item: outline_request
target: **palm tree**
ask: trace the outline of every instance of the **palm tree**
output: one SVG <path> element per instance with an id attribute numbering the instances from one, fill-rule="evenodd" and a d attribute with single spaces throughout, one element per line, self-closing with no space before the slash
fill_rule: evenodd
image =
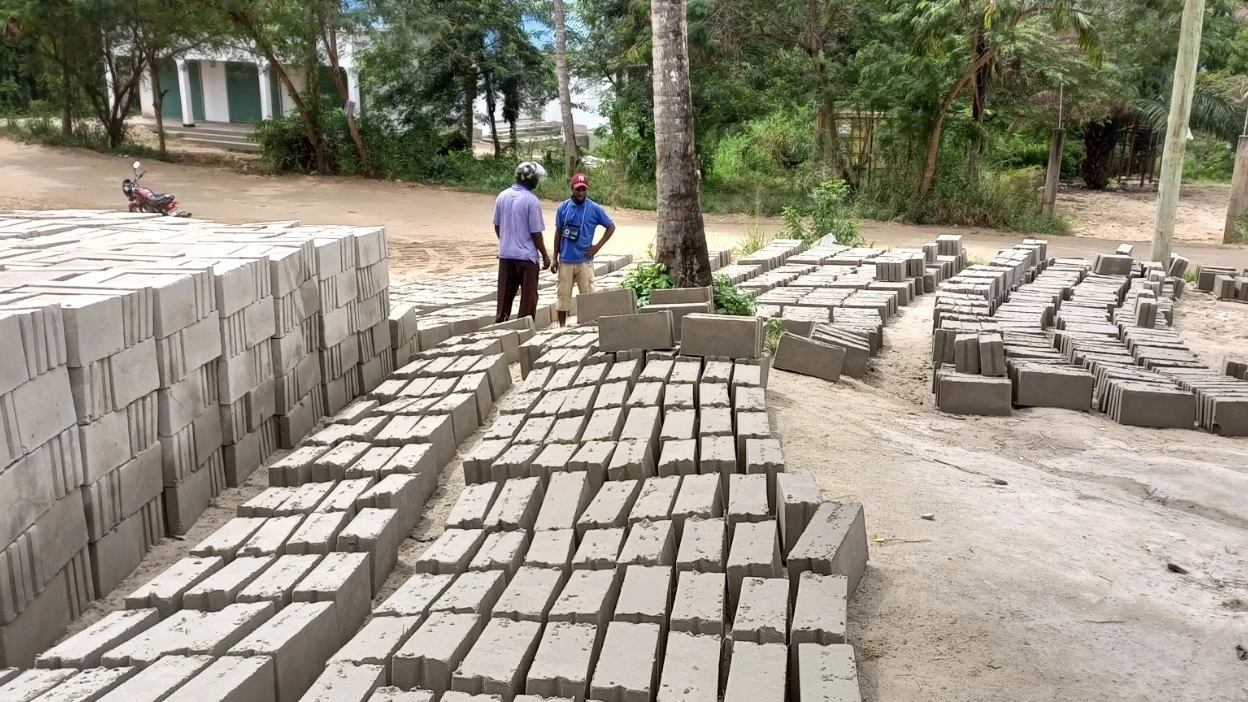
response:
<path id="1" fill-rule="evenodd" d="M 564 136 L 565 162 L 565 173 L 570 178 L 579 163 L 579 157 L 574 128 L 570 90 L 570 78 L 567 57 L 565 12 L 563 0 L 553 0 L 553 12 L 555 35 L 555 53 L 558 90 Z"/>
<path id="2" fill-rule="evenodd" d="M 658 226 L 656 259 L 665 265 L 675 287 L 695 287 L 711 285 L 711 274 L 700 202 L 699 177 L 696 162 L 687 42 L 686 0 L 651 0 L 653 58 L 654 124 L 657 162 L 656 177 Z"/>

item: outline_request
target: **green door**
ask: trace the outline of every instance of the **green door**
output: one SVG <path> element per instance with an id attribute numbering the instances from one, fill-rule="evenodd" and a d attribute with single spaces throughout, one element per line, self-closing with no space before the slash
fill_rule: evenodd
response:
<path id="1" fill-rule="evenodd" d="M 204 104 L 203 87 L 199 61 L 187 61 L 188 72 L 191 91 L 192 111 L 193 120 L 202 121 L 206 120 Z"/>
<path id="2" fill-rule="evenodd" d="M 228 110 L 230 122 L 258 122 L 263 118 L 257 65 L 249 63 L 229 62 L 225 65 L 226 73 Z"/>
<path id="3" fill-rule="evenodd" d="M 161 64 L 158 71 L 159 82 L 161 90 L 164 95 L 161 112 L 163 117 L 182 120 L 180 87 L 176 62 L 169 60 Z"/>

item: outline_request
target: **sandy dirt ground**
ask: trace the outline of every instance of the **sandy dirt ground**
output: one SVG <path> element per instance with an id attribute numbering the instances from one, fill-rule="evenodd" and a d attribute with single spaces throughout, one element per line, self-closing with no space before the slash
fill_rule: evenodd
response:
<path id="1" fill-rule="evenodd" d="M 1099 192 L 1078 188 L 1064 188 L 1059 195 L 1062 210 L 1072 218 L 1074 235 L 1116 239 L 1135 239 L 1143 234 L 1150 237 L 1155 220 L 1157 197 L 1156 190 L 1129 187 L 1117 192 Z M 1217 244 L 1222 243 L 1226 212 L 1230 193 L 1230 185 L 1214 184 L 1188 185 L 1182 188 L 1175 232 L 1181 240 L 1194 243 Z"/>
<path id="2" fill-rule="evenodd" d="M 962 418 L 939 414 L 932 406 L 930 361 L 932 295 L 902 311 L 885 329 L 885 348 L 865 380 L 833 384 L 775 371 L 768 389 L 773 424 L 783 440 L 789 469 L 814 474 L 826 497 L 865 503 L 872 562 L 849 611 L 864 699 L 885 701 L 1248 700 L 1248 441 L 1193 432 L 1124 428 L 1100 416 L 1057 410 L 1022 410 L 1007 418 Z M 311 223 L 374 223 L 388 226 L 393 268 L 403 275 L 440 274 L 489 265 L 493 250 L 486 228 L 490 198 L 445 190 L 344 180 L 253 178 L 224 171 L 153 164 L 152 184 L 175 191 L 194 211 L 226 221 L 298 218 Z M 126 164 L 118 159 L 18 146 L 0 140 L 0 172 L 19 186 L 0 194 L 0 207 L 117 207 Z M 1248 353 L 1248 305 L 1214 301 L 1201 293 L 1180 300 L 1177 327 L 1206 362 L 1216 365 L 1224 353 Z M 75 632 L 121 605 L 124 596 L 191 549 L 266 485 L 263 469 L 242 488 L 225 492 L 185 538 L 164 540 L 135 573 L 73 626 Z M 459 457 L 448 468 L 377 601 L 383 600 L 412 573 L 412 562 L 438 533 L 463 482 Z M 867 237 L 891 245 L 922 243 L 941 230 L 870 223 Z M 620 212 L 620 248 L 641 246 L 653 236 L 653 214 Z M 1198 261 L 1248 265 L 1244 249 L 1201 246 L 1183 236 L 1180 249 Z M 1056 255 L 1086 255 L 1111 248 L 1109 241 L 1066 237 L 1051 244 Z M 986 256 L 1020 236 L 967 231 L 973 254 Z M 741 235 L 745 222 L 708 217 L 713 247 Z M 480 431 L 461 446 L 461 458 L 480 440 Z"/>

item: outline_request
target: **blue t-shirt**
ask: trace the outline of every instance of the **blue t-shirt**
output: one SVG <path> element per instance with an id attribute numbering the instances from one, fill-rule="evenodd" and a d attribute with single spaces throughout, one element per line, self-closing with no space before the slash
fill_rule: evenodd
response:
<path id="1" fill-rule="evenodd" d="M 556 211 L 555 222 L 556 232 L 563 234 L 558 252 L 559 260 L 565 263 L 583 263 L 592 260 L 587 253 L 593 242 L 597 227 L 601 226 L 605 228 L 613 225 L 613 221 L 602 207 L 595 202 L 587 198 L 582 205 L 578 205 L 570 198 L 560 204 Z"/>

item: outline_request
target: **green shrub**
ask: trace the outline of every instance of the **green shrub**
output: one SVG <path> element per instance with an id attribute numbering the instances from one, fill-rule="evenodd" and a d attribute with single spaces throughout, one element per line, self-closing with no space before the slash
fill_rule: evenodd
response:
<path id="1" fill-rule="evenodd" d="M 768 353 L 775 354 L 780 338 L 785 330 L 784 320 L 781 318 L 771 318 L 766 322 L 765 333 L 765 348 Z"/>
<path id="2" fill-rule="evenodd" d="M 749 225 L 746 229 L 746 235 L 738 244 L 735 248 L 736 252 L 739 257 L 745 257 L 763 248 L 772 239 L 760 225 Z"/>
<path id="3" fill-rule="evenodd" d="M 638 307 L 649 303 L 652 291 L 656 289 L 663 289 L 672 287 L 671 280 L 665 265 L 654 261 L 640 261 L 626 275 L 621 283 L 622 287 L 634 289 Z"/>
<path id="4" fill-rule="evenodd" d="M 715 276 L 713 280 L 713 290 L 714 302 L 717 314 L 739 316 L 752 316 L 756 314 L 757 306 L 756 299 L 726 276 Z"/>
<path id="5" fill-rule="evenodd" d="M 811 215 L 816 240 L 831 233 L 837 243 L 849 246 L 856 246 L 862 243 L 860 222 L 852 201 L 852 194 L 847 184 L 839 179 L 821 183 L 811 194 Z"/>

